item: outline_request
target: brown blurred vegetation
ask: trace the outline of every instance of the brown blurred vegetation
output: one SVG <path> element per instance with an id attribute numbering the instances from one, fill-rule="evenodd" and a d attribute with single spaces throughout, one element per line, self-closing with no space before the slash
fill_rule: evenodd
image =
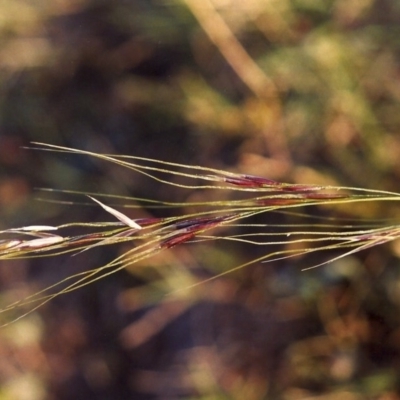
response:
<path id="1" fill-rule="evenodd" d="M 36 223 L 56 224 L 68 221 L 97 221 L 105 217 L 98 207 L 40 202 L 35 187 L 81 190 L 177 201 L 203 198 L 203 193 L 189 193 L 163 187 L 115 167 L 74 156 L 43 154 L 22 149 L 33 140 L 107 153 L 130 154 L 227 169 L 297 183 L 335 184 L 400 191 L 400 4 L 395 0 L 133 0 L 129 1 L 73 0 L 2 0 L 0 7 L 0 229 Z M 308 260 L 257 265 L 206 284 L 172 303 L 165 300 L 163 293 L 191 284 L 192 274 L 210 276 L 258 255 L 262 248 L 239 247 L 183 246 L 171 250 L 135 268 L 58 299 L 42 309 L 0 331 L 0 400 L 78 399 L 346 399 L 400 399 L 400 250 L 398 246 L 372 249 L 313 271 L 301 273 Z M 1 303 L 8 303 L 75 272 L 98 266 L 125 250 L 97 248 L 77 256 L 0 262 Z M 399 213 L 394 205 L 377 205 L 347 210 L 350 215 L 365 218 L 396 218 Z M 142 215 L 168 215 L 160 211 L 142 210 Z M 58 198 L 79 203 L 82 198 L 62 195 Z"/>

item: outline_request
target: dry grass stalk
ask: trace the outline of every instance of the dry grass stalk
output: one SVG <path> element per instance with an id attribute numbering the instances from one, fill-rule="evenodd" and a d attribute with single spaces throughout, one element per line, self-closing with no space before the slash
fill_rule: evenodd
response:
<path id="1" fill-rule="evenodd" d="M 400 237 L 400 226 L 396 224 L 374 224 L 364 225 L 331 221 L 320 223 L 316 221 L 304 224 L 288 225 L 255 224 L 248 222 L 249 218 L 257 215 L 275 212 L 294 214 L 297 209 L 312 206 L 330 206 L 354 203 L 383 201 L 387 202 L 400 201 L 400 195 L 392 192 L 356 188 L 292 184 L 279 182 L 266 178 L 229 172 L 205 167 L 184 165 L 139 157 L 101 154 L 40 143 L 34 143 L 35 149 L 78 154 L 114 163 L 150 178 L 162 184 L 177 186 L 184 189 L 236 191 L 242 195 L 241 199 L 194 203 L 170 203 L 147 199 L 148 206 L 178 208 L 189 205 L 196 212 L 164 218 L 142 218 L 133 220 L 121 212 L 88 194 L 80 193 L 88 196 L 114 218 L 115 222 L 90 223 L 74 222 L 58 226 L 34 225 L 0 231 L 4 238 L 0 243 L 0 259 L 30 258 L 86 251 L 96 246 L 114 245 L 128 242 L 132 243 L 132 248 L 109 263 L 94 269 L 69 276 L 63 280 L 2 309 L 3 313 L 19 308 L 26 309 L 17 319 L 21 318 L 59 295 L 73 291 L 174 247 L 186 243 L 213 241 L 230 241 L 262 246 L 267 251 L 262 256 L 229 269 L 207 280 L 211 280 L 254 263 L 270 262 L 316 252 L 330 250 L 339 251 L 338 255 L 316 265 L 310 265 L 307 269 L 314 268 L 367 248 L 395 240 Z M 67 236 L 62 232 L 73 226 L 86 231 L 78 236 Z M 237 229 L 242 227 L 253 228 L 255 233 L 229 234 L 229 228 Z M 175 183 L 170 176 L 185 178 L 185 183 Z M 189 288 L 202 284 L 206 280 L 198 280 Z M 281 250 L 268 250 L 272 246 L 280 245 Z M 98 194 L 97 198 L 117 197 Z M 222 235 L 219 228 L 224 228 Z M 276 228 L 272 233 L 270 227 Z"/>

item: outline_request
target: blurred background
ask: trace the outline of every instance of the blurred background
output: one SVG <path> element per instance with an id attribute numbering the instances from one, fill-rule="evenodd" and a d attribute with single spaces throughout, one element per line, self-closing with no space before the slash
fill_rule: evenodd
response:
<path id="1" fill-rule="evenodd" d="M 0 2 L 0 229 L 33 224 L 57 224 L 73 221 L 98 221 L 110 218 L 97 206 L 79 205 L 83 197 L 51 196 L 77 204 L 42 203 L 40 187 L 116 194 L 182 202 L 208 195 L 164 187 L 128 171 L 83 157 L 37 152 L 22 148 L 35 141 L 106 153 L 127 154 L 225 169 L 290 182 L 341 185 L 400 191 L 400 3 L 395 0 L 115 0 L 4 0 Z M 0 400 L 137 399 L 247 399 L 369 399 L 392 400 L 400 398 L 400 246 L 395 244 L 366 251 L 312 271 L 300 272 L 307 264 L 299 259 L 273 264 L 258 264 L 203 285 L 195 295 L 186 295 L 170 303 L 161 294 L 187 285 L 194 270 L 206 278 L 263 254 L 263 249 L 243 246 L 180 246 L 76 292 L 63 296 L 0 331 Z M 7 304 L 69 275 L 101 265 L 129 249 L 123 246 L 109 249 L 96 248 L 76 256 L 0 262 L 0 304 Z M 393 205 L 356 206 L 348 212 L 359 218 L 396 218 L 399 213 Z M 131 212 L 130 216 L 170 216 L 173 211 L 143 210 Z"/>

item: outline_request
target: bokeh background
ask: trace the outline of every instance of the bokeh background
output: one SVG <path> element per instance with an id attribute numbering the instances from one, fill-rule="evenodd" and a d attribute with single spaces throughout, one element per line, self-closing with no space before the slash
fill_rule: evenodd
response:
<path id="1" fill-rule="evenodd" d="M 0 4 L 0 229 L 33 224 L 57 224 L 70 221 L 99 221 L 109 217 L 98 207 L 81 204 L 83 198 L 54 193 L 49 196 L 67 203 L 42 202 L 39 187 L 107 193 L 183 202 L 194 198 L 207 199 L 207 194 L 187 192 L 159 185 L 128 171 L 81 157 L 24 150 L 34 140 L 99 152 L 134 155 L 232 170 L 290 182 L 341 185 L 400 191 L 400 3 L 395 0 L 115 0 L 3 0 Z M 161 294 L 187 285 L 194 271 L 208 277 L 259 255 L 263 249 L 248 247 L 181 246 L 83 289 L 58 299 L 0 331 L 0 400 L 137 399 L 285 399 L 372 399 L 389 400 L 400 399 L 400 247 L 395 244 L 366 251 L 314 271 L 299 272 L 306 264 L 300 259 L 274 265 L 258 264 L 201 286 L 200 291 L 168 303 Z M 95 248 L 77 256 L 0 262 L 0 303 L 8 304 L 68 275 L 99 266 L 128 249 Z M 374 205 L 346 211 L 364 219 L 398 217 L 395 205 Z M 143 209 L 129 215 L 171 215 L 172 211 Z M 2 317 L 3 323 L 17 314 Z"/>

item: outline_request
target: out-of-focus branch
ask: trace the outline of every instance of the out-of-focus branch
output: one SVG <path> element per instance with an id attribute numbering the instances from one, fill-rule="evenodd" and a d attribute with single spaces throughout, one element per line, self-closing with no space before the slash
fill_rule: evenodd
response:
<path id="1" fill-rule="evenodd" d="M 229 64 L 238 76 L 251 91 L 260 100 L 258 108 L 264 113 L 268 108 L 268 116 L 264 115 L 261 119 L 264 121 L 260 127 L 265 144 L 269 151 L 277 158 L 290 159 L 287 148 L 286 138 L 283 134 L 282 117 L 282 109 L 278 91 L 274 83 L 257 64 L 241 44 L 231 29 L 215 8 L 211 0 L 182 0 L 192 12 L 209 38 L 219 50 Z"/>
<path id="2" fill-rule="evenodd" d="M 256 96 L 271 101 L 278 102 L 278 93 L 275 85 L 255 62 L 241 44 L 223 18 L 219 14 L 210 0 L 183 0 L 196 18 L 203 29 L 210 39 L 220 51 L 230 65 L 239 77 Z"/>

